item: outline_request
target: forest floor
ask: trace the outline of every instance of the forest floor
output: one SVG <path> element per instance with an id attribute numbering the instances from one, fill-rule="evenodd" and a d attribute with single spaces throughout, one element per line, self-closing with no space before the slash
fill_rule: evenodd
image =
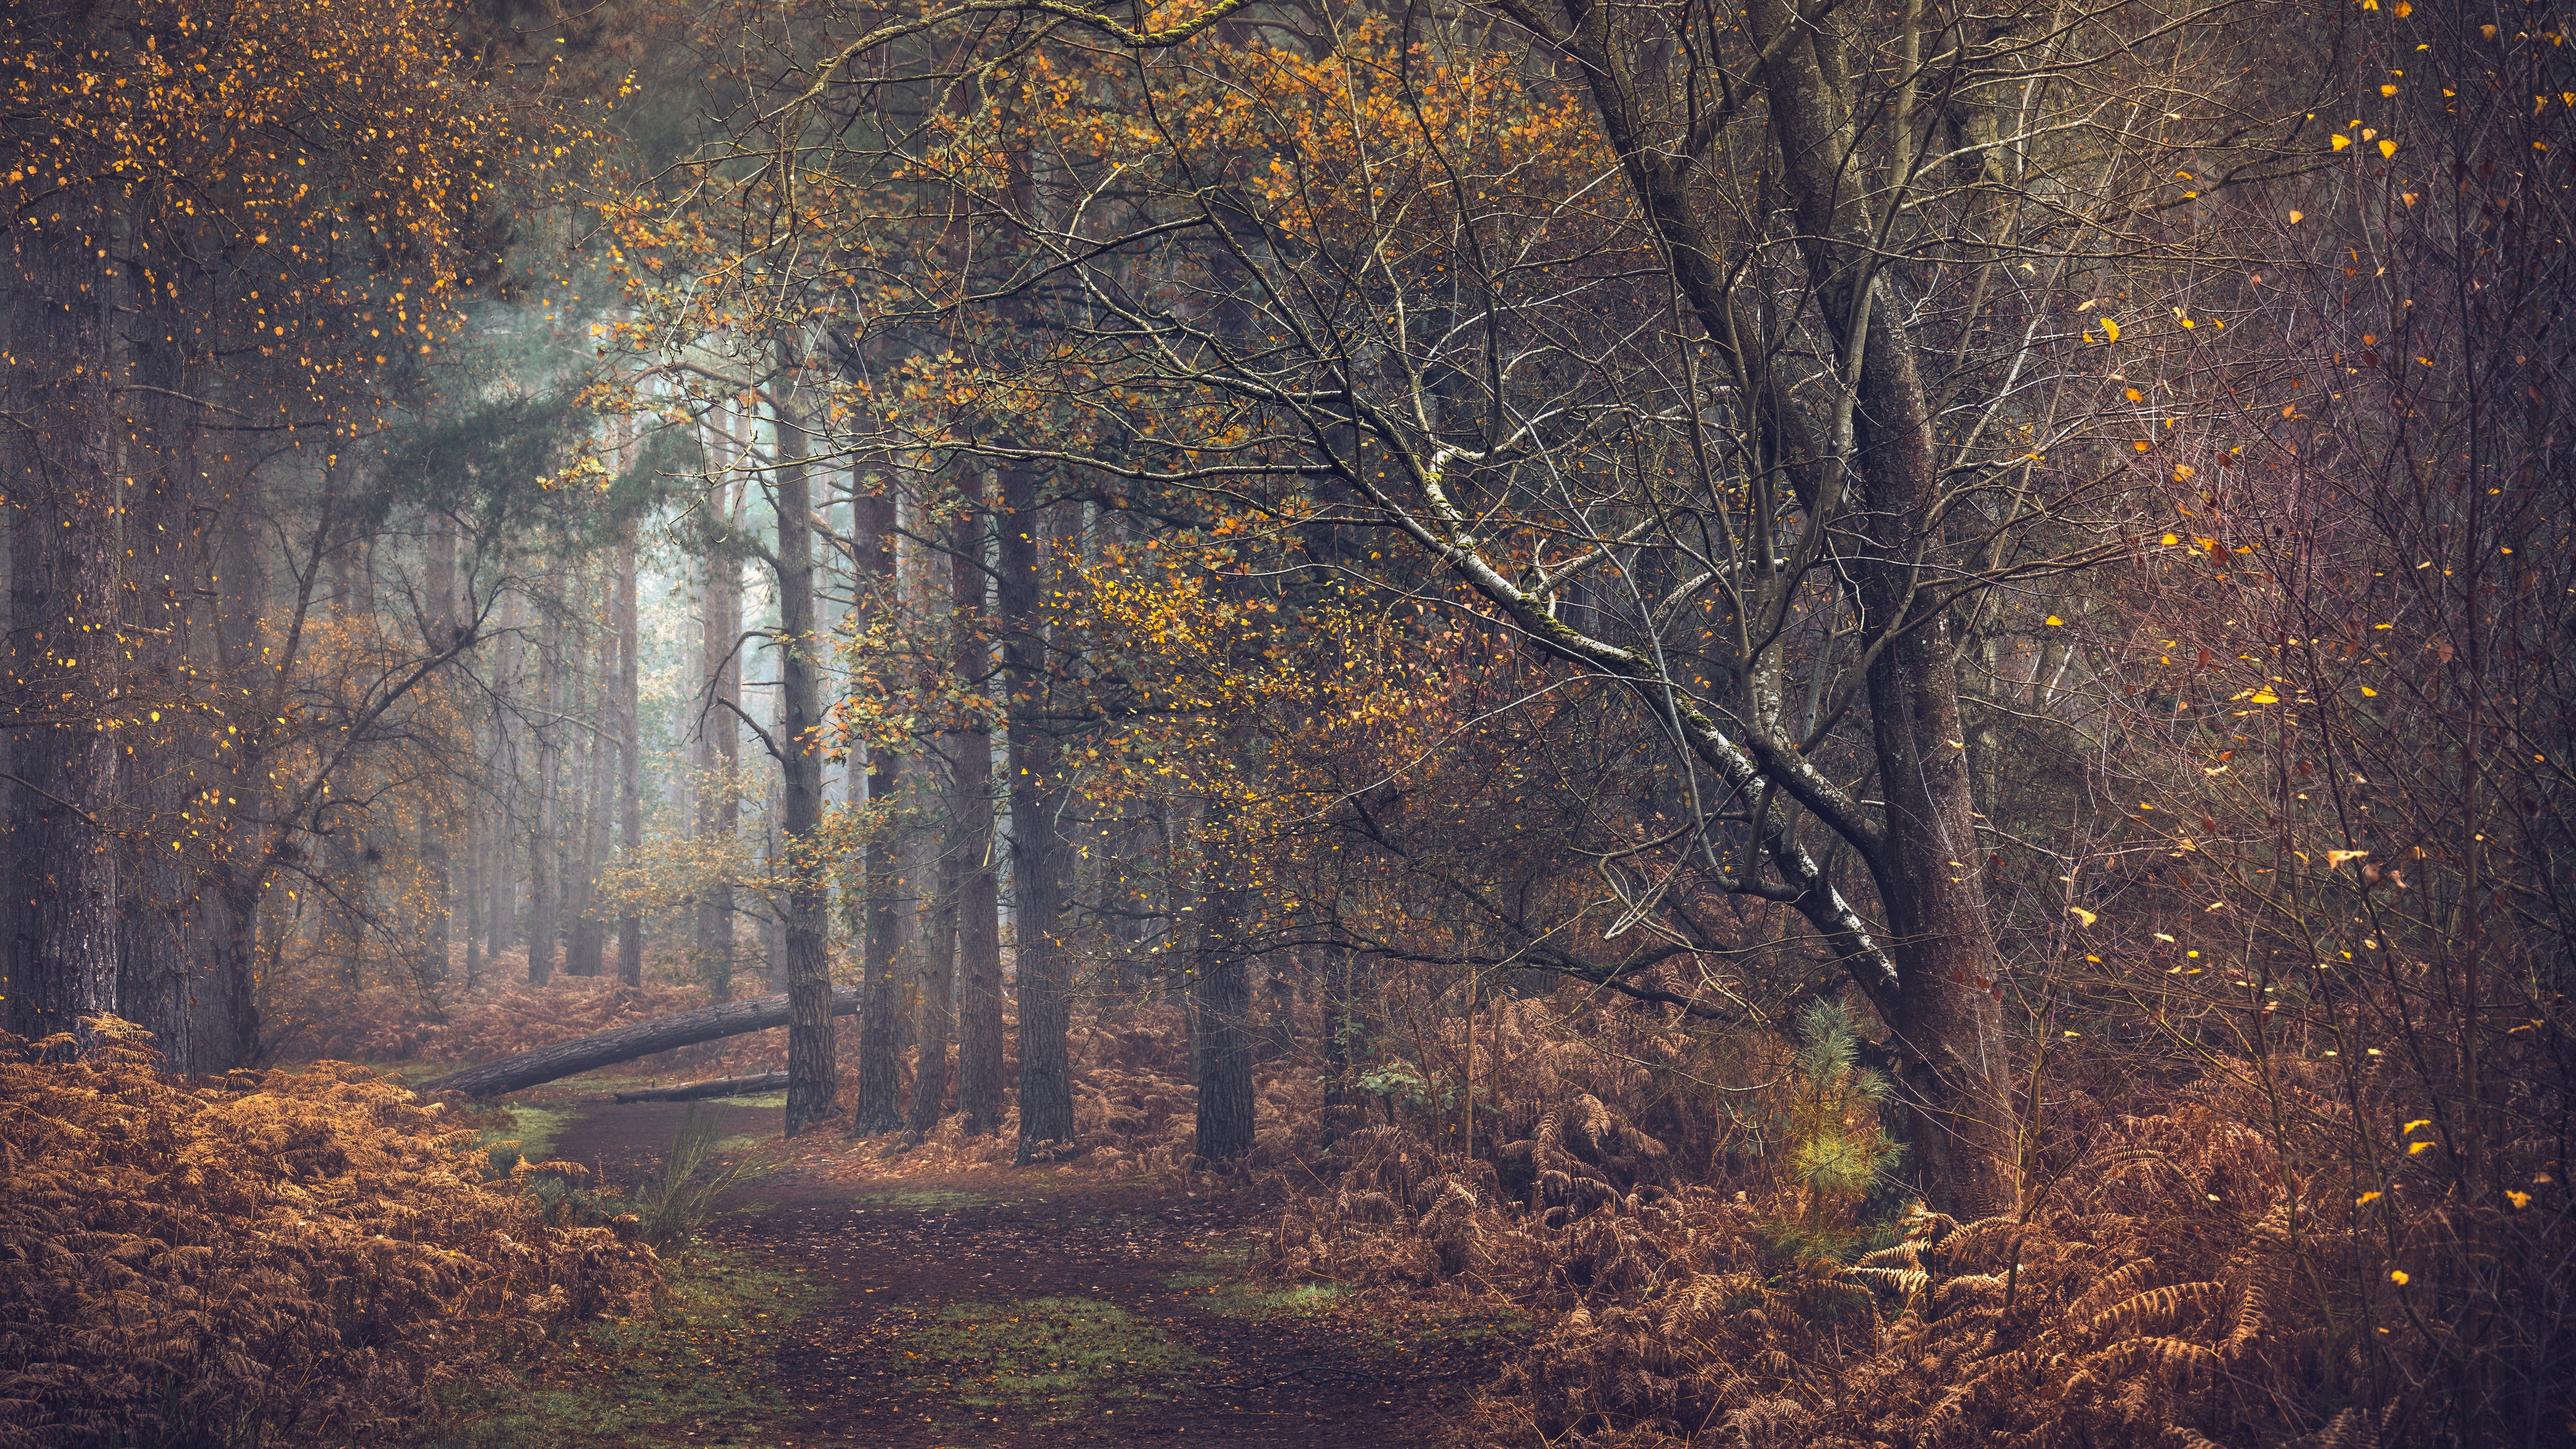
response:
<path id="1" fill-rule="evenodd" d="M 543 1444 L 618 1449 L 725 1445 L 753 1449 L 855 1444 L 901 1449 L 1036 1449 L 1040 1446 L 1225 1444 L 1245 1449 L 1356 1449 L 1431 1443 L 1524 1335 L 1520 1324 L 1488 1309 L 1344 1295 L 1332 1285 L 1278 1285 L 1250 1274 L 1253 1237 L 1276 1214 L 1269 1193 L 1201 1178 L 1110 1176 L 1071 1165 L 1016 1169 L 884 1156 L 885 1142 L 829 1137 L 792 1144 L 772 1171 L 739 1190 L 673 1268 L 669 1305 L 649 1318 L 603 1323 L 550 1349 L 516 1389 L 478 1392 L 461 1425 L 440 1442 L 455 1449 Z M 612 1104 L 603 1085 L 569 1082 L 514 1098 L 524 1128 L 552 1133 L 529 1152 L 591 1165 L 607 1186 L 632 1186 L 658 1171 L 689 1108 L 681 1103 Z M 714 1105 L 737 1144 L 778 1137 L 782 1113 L 774 1097 Z"/>

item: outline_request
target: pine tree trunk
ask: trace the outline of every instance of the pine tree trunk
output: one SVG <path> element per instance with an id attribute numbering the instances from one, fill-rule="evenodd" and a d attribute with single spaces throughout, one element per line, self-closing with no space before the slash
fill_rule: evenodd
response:
<path id="1" fill-rule="evenodd" d="M 720 512 L 728 528 L 708 554 L 701 610 L 702 632 L 701 668 L 708 700 L 697 713 L 700 767 L 699 828 L 704 854 L 722 867 L 696 905 L 692 950 L 699 976 L 717 1002 L 732 996 L 736 946 L 735 891 L 729 871 L 739 835 L 739 747 L 740 663 L 734 648 L 741 633 L 740 565 L 733 550 L 731 531 L 741 528 L 744 490 L 739 481 L 724 486 L 732 495 Z M 711 450 L 720 462 L 730 456 L 730 442 L 720 427 L 710 434 Z"/>
<path id="2" fill-rule="evenodd" d="M 1065 802 L 1056 743 L 1047 722 L 1050 668 L 1042 607 L 1043 527 L 1035 507 L 1037 474 L 1015 468 L 1004 473 L 1004 516 L 999 519 L 999 604 L 1010 695 L 1009 748 L 1015 947 L 1019 1007 L 1020 1161 L 1026 1163 L 1038 1143 L 1071 1143 L 1073 1132 L 1071 1082 L 1066 1040 L 1069 1018 L 1067 961 L 1055 939 L 1066 893 L 1067 849 L 1057 817 Z"/>
<path id="3" fill-rule="evenodd" d="M 982 714 L 968 714 L 951 736 L 951 808 L 957 827 L 959 884 L 956 899 L 958 954 L 958 1107 L 970 1137 L 998 1131 L 1004 1111 L 1002 996 L 997 872 L 994 857 L 991 736 Z M 958 643 L 955 665 L 960 681 L 980 679 L 987 667 L 988 647 L 981 635 L 986 574 L 983 564 L 983 522 L 981 509 L 967 509 L 951 529 L 952 599 Z"/>
<path id="4" fill-rule="evenodd" d="M 534 987 L 550 982 L 556 966 L 556 857 L 558 846 L 556 779 L 562 726 L 555 720 L 561 693 L 562 655 L 562 622 L 552 600 L 542 600 L 539 632 L 537 678 L 536 770 L 531 788 L 535 801 L 530 835 L 527 946 L 527 981 Z"/>
<path id="5" fill-rule="evenodd" d="M 704 1007 L 548 1046 L 457 1072 L 421 1085 L 419 1092 L 457 1091 L 477 1096 L 495 1095 L 702 1042 L 790 1025 L 793 1010 L 786 995 L 775 995 Z M 834 992 L 824 1005 L 830 1016 L 847 1015 L 859 1008 L 858 991 Z"/>
<path id="6" fill-rule="evenodd" d="M 837 1084 L 828 943 L 828 900 L 819 852 L 822 803 L 820 668 L 812 546 L 809 441 L 791 396 L 783 389 L 774 417 L 779 459 L 775 471 L 777 527 L 776 564 L 780 618 L 781 709 L 778 745 L 784 757 L 782 799 L 787 884 L 781 899 L 785 978 L 791 1005 L 786 1133 L 793 1137 L 833 1114 Z"/>
<path id="7" fill-rule="evenodd" d="M 642 848 L 642 827 L 639 693 L 638 583 L 635 547 L 631 537 L 621 541 L 616 558 L 617 577 L 615 601 L 618 657 L 615 710 L 619 749 L 618 785 L 621 859 L 632 864 Z M 618 925 L 617 976 L 624 985 L 641 986 L 643 959 L 643 924 L 640 914 L 631 907 L 620 915 Z"/>
<path id="8" fill-rule="evenodd" d="M 1246 1024 L 1250 1003 L 1247 962 L 1241 937 L 1246 893 L 1234 882 L 1240 875 L 1223 858 L 1223 844 L 1217 843 L 1207 864 L 1198 907 L 1199 937 L 1190 975 L 1190 1002 L 1195 1025 L 1193 1044 L 1197 1093 L 1195 1154 L 1211 1164 L 1231 1162 L 1251 1152 L 1254 1132 L 1253 1046 Z M 1210 837 L 1220 837 L 1230 814 L 1221 803 L 1211 801 L 1207 829 Z"/>
<path id="9" fill-rule="evenodd" d="M 425 805 L 420 826 L 420 860 L 425 894 L 422 948 L 426 973 L 431 982 L 444 981 L 448 973 L 453 904 L 450 854 L 445 821 L 433 803 Z M 433 518 L 427 543 L 423 583 L 426 594 L 424 647 L 433 655 L 449 649 L 460 626 L 456 610 L 457 540 L 453 526 L 443 517 Z"/>
<path id="10" fill-rule="evenodd" d="M 579 686 L 580 704 L 572 713 L 589 724 L 576 735 L 581 751 L 582 806 L 578 831 L 578 863 L 570 879 L 565 910 L 570 922 L 566 974 L 593 979 L 603 974 L 605 965 L 605 925 L 597 911 L 598 876 L 606 853 L 611 822 L 614 753 L 604 735 L 612 718 L 613 630 L 599 640 L 596 650 L 585 648 Z M 591 581 L 590 571 L 585 569 L 585 584 Z"/>
<path id="11" fill-rule="evenodd" d="M 873 1135 L 901 1125 L 898 1023 L 903 889 L 901 851 L 889 828 L 881 822 L 862 847 L 862 880 L 864 891 L 864 1003 L 861 1014 L 858 1097 L 851 1127 L 852 1135 Z M 880 492 L 852 499 L 852 526 L 857 556 L 854 593 L 862 627 L 896 610 L 900 583 L 896 575 L 895 500 L 890 480 Z M 870 746 L 865 777 L 868 804 L 882 808 L 895 798 L 900 787 L 900 758 L 880 741 Z"/>
<path id="12" fill-rule="evenodd" d="M 934 882 L 920 925 L 919 990 L 916 1031 L 918 1062 L 914 1092 L 906 1118 L 906 1128 L 917 1135 L 934 1131 L 943 1114 L 950 1081 L 950 1055 L 956 984 L 957 905 L 963 874 L 960 863 L 962 849 L 953 818 L 933 861 L 915 861 L 915 874 L 928 875 Z"/>

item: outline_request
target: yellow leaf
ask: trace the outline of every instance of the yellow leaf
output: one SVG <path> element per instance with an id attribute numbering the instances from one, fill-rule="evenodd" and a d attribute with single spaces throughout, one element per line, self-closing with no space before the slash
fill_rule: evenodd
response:
<path id="1" fill-rule="evenodd" d="M 2392 158 L 2398 148 L 2396 143 L 2390 139 L 2383 139 L 2378 142 L 2378 147 L 2383 158 Z"/>
<path id="2" fill-rule="evenodd" d="M 2130 402 L 2142 401 L 2142 393 L 2136 388 L 2125 389 L 2125 396 Z"/>
<path id="3" fill-rule="evenodd" d="M 2062 626 L 2064 621 L 2058 616 L 2052 614 L 2047 616 L 2044 622 L 2048 626 Z"/>
<path id="4" fill-rule="evenodd" d="M 2393 84 L 2383 84 L 2379 89 L 2383 97 L 2392 97 L 2397 93 L 2398 87 Z"/>
<path id="5" fill-rule="evenodd" d="M 2170 532 L 2163 535 L 2160 541 L 2164 546 L 2173 546 L 2180 542 L 2178 536 Z"/>
<path id="6" fill-rule="evenodd" d="M 2293 208 L 2288 214 L 2288 219 L 2292 224 L 2296 224 L 2304 220 L 2302 212 Z"/>
<path id="7" fill-rule="evenodd" d="M 2432 1119 L 2418 1119 L 2406 1123 L 2402 1130 L 2402 1134 L 2410 1134 L 2414 1131 L 2431 1124 Z M 2344 854 L 2359 854 L 2357 851 Z"/>
<path id="8" fill-rule="evenodd" d="M 2120 335 L 2120 329 L 2117 323 L 2107 315 L 2098 319 L 2108 341 L 2116 343 Z"/>
<path id="9" fill-rule="evenodd" d="M 2352 145 L 2351 138 L 2341 134 L 2336 134 L 2330 138 L 2331 149 L 2338 152 Z"/>
<path id="10" fill-rule="evenodd" d="M 2411 14 L 2413 7 L 2409 0 L 2397 0 L 2392 11 L 2399 18 L 2406 18 Z"/>
<path id="11" fill-rule="evenodd" d="M 2378 692 L 2374 689 L 2368 686 L 2361 686 L 2361 693 L 2366 697 L 2377 697 Z"/>
<path id="12" fill-rule="evenodd" d="M 2376 1190 L 2365 1193 L 2356 1199 L 2356 1206 L 2365 1206 L 2381 1197 L 2382 1193 Z"/>
<path id="13" fill-rule="evenodd" d="M 2531 1194 L 2517 1190 L 2507 1190 L 2505 1194 L 2515 1209 L 2519 1210 L 2527 1207 L 2531 1200 Z"/>
<path id="14" fill-rule="evenodd" d="M 2419 1154 L 2436 1145 L 2430 1142 L 2416 1142 L 2409 1145 L 2409 1156 Z"/>
<path id="15" fill-rule="evenodd" d="M 2266 705 L 2278 702 L 2278 696 L 2267 689 L 2257 691 L 2250 696 L 2251 702 L 2261 705 Z"/>
<path id="16" fill-rule="evenodd" d="M 2078 907 L 2069 906 L 2069 911 L 2078 918 L 2082 926 L 2089 928 L 2093 926 L 2098 919 L 2097 914 Z"/>
<path id="17" fill-rule="evenodd" d="M 2389 1276 L 2392 1282 L 2400 1286 L 2404 1286 L 2410 1281 L 2409 1276 L 2404 1270 L 2392 1269 Z"/>

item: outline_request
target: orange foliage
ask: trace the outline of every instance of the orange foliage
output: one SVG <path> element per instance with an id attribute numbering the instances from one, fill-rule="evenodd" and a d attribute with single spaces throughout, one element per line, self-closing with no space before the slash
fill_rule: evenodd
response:
<path id="1" fill-rule="evenodd" d="M 0 1041 L 0 1447 L 15 1449 L 76 1443 L 289 1442 L 414 1423 L 435 1409 L 435 1389 L 480 1373 L 556 1324 L 648 1305 L 659 1278 L 654 1253 L 606 1227 L 561 1227 L 509 1184 L 484 1185 L 466 1133 L 439 1106 L 342 1064 L 294 1072 L 234 1073 L 219 1085 L 187 1088 L 161 1076 L 130 1026 L 96 1018 L 103 1045 L 81 1063 L 35 1063 L 21 1040 Z"/>

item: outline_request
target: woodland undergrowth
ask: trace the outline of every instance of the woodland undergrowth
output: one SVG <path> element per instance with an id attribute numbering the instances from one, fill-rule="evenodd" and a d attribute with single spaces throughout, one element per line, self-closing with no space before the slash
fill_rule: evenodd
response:
<path id="1" fill-rule="evenodd" d="M 2357 1182 L 2339 1166 L 2333 1139 L 2352 1115 L 2318 1064 L 2214 1062 L 2194 1085 L 2149 1104 L 2066 1091 L 2029 1153 L 2019 1211 L 1964 1223 L 1892 1196 L 1894 1150 L 1876 1120 L 1882 1090 L 1856 1058 L 1847 1021 L 1827 1006 L 1799 1021 L 1799 1047 L 1749 1094 L 1714 1088 L 1712 1049 L 1654 1014 L 1505 999 L 1477 1013 L 1480 1152 L 1463 1159 L 1436 1116 L 1349 1106 L 1319 1173 L 1283 1174 L 1289 1196 L 1260 1258 L 1266 1273 L 1402 1295 L 1498 1298 L 1544 1326 L 1454 1434 L 1456 1444 L 1641 1449 L 1717 1446 L 2351 1446 L 2432 1443 L 2463 1391 L 2535 1399 L 2566 1423 L 2567 1386 L 2479 1383 L 2551 1362 L 2572 1243 L 2566 1215 L 2531 1202 L 2482 1209 L 2428 1185 Z M 1464 1017 L 1447 1024 L 1452 1062 L 1463 1061 Z"/>
<path id="2" fill-rule="evenodd" d="M 535 1346 L 553 1326 L 648 1307 L 661 1283 L 656 1256 L 625 1223 L 578 1224 L 531 1187 L 550 1165 L 523 1165 L 513 1177 L 491 1182 L 458 1115 L 356 1067 L 334 1063 L 191 1083 L 161 1074 L 143 1033 L 101 1017 L 83 1060 L 48 1060 L 52 1044 L 0 1037 L 0 1447 L 336 1442 L 432 1417 L 442 1386 L 478 1378 Z"/>

